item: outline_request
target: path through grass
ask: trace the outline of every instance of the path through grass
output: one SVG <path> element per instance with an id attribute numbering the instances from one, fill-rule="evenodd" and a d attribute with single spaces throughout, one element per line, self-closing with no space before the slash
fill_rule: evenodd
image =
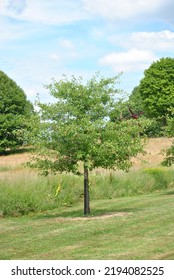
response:
<path id="1" fill-rule="evenodd" d="M 108 200 L 100 200 L 92 202 L 93 213 L 90 217 L 84 218 L 81 214 L 82 212 L 81 205 L 68 208 L 61 208 L 39 214 L 31 215 L 15 218 L 0 218 L 0 259 L 72 259 L 83 260 L 90 259 L 174 259 L 174 188 L 169 191 L 165 191 L 151 194 L 132 197 L 127 197 Z"/>

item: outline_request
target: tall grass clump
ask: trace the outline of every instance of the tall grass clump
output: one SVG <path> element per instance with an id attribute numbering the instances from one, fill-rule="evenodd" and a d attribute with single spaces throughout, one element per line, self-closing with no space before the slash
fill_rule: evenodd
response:
<path id="1" fill-rule="evenodd" d="M 154 183 L 152 187 L 152 190 L 158 190 L 165 189 L 169 188 L 169 187 L 174 185 L 174 174 L 173 170 L 169 169 L 161 168 L 146 168 L 145 170 L 144 168 L 144 173 L 148 175 L 154 179 Z"/>
<path id="2" fill-rule="evenodd" d="M 137 195 L 150 193 L 154 191 L 158 191 L 163 190 L 174 187 L 174 170 L 165 168 L 149 168 L 147 169 L 133 170 L 127 173 L 123 173 L 111 172 L 108 174 L 100 174 L 94 175 L 91 179 L 90 187 L 91 193 L 91 198 L 96 199 L 104 199 L 108 198 L 109 199 L 119 197 Z"/>
<path id="3" fill-rule="evenodd" d="M 0 216 L 16 216 L 28 214 L 29 212 L 44 211 L 54 209 L 63 206 L 69 207 L 78 203 L 83 203 L 83 177 L 79 177 L 72 174 L 64 174 L 50 175 L 46 177 L 38 175 L 35 171 L 23 169 L 23 170 L 0 172 Z M 149 168 L 129 171 L 129 173 L 119 172 L 95 172 L 90 175 L 90 198 L 93 200 L 106 199 L 110 199 L 118 197 L 138 195 L 144 194 L 157 191 L 160 191 L 174 187 L 174 170 L 170 168 L 165 168 Z"/>
<path id="4" fill-rule="evenodd" d="M 12 170 L 11 166 L 0 166 L 0 172 L 4 172 L 11 171 Z"/>
<path id="5" fill-rule="evenodd" d="M 70 206 L 82 200 L 83 196 L 83 177 L 81 177 L 71 174 L 62 174 L 60 175 L 59 175 L 52 186 L 52 192 L 54 195 L 54 199 L 57 206 Z"/>
<path id="6" fill-rule="evenodd" d="M 83 189 L 81 189 L 82 183 L 77 176 L 63 174 L 54 176 L 52 175 L 46 177 L 40 176 L 34 171 L 23 171 L 19 172 L 6 172 L 1 173 L 0 180 L 0 215 L 3 216 L 10 215 L 15 216 L 27 214 L 30 212 L 41 211 L 53 209 L 59 206 L 64 205 L 69 206 L 76 203 L 82 196 L 83 192 Z"/>
<path id="7" fill-rule="evenodd" d="M 29 213 L 27 212 L 35 211 L 39 210 L 42 206 L 42 202 L 48 199 L 47 198 L 48 193 L 45 182 L 42 178 L 38 178 L 35 173 L 31 172 L 14 172 L 8 173 L 1 174 L 0 189 L 0 209 L 1 215 L 23 215 Z"/>

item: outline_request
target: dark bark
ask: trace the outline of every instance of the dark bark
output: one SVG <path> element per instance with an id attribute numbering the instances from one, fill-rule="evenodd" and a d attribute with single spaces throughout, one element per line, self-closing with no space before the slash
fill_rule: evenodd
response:
<path id="1" fill-rule="evenodd" d="M 88 173 L 88 169 L 86 165 L 84 163 L 84 214 L 86 215 L 90 214 L 90 205 L 89 190 L 89 182 Z"/>

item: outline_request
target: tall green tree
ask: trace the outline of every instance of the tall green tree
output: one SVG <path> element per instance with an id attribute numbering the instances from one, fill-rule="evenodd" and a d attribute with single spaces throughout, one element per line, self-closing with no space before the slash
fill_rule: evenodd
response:
<path id="1" fill-rule="evenodd" d="M 26 129 L 29 116 L 33 113 L 33 107 L 31 103 L 27 100 L 24 91 L 17 85 L 15 81 L 8 77 L 4 72 L 0 71 L 0 153 L 4 152 L 8 149 L 14 149 L 22 145 L 26 139 L 25 138 L 25 129 Z"/>
<path id="2" fill-rule="evenodd" d="M 84 214 L 90 214 L 89 189 L 89 171 L 95 168 L 101 167 L 109 169 L 119 169 L 127 171 L 131 166 L 131 158 L 143 150 L 143 145 L 142 140 L 138 135 L 141 128 L 133 120 L 113 121 L 113 110 L 115 115 L 116 102 L 116 98 L 121 92 L 115 88 L 118 80 L 118 76 L 111 78 L 104 78 L 97 74 L 85 83 L 81 78 L 77 78 L 73 76 L 71 79 L 64 78 L 58 82 L 54 81 L 47 88 L 56 101 L 52 104 L 45 104 L 38 102 L 40 121 L 35 129 L 37 132 L 34 139 L 34 143 L 38 145 L 38 151 L 32 165 L 40 168 L 46 175 L 50 172 L 72 172 L 75 174 L 84 176 Z"/>
<path id="3" fill-rule="evenodd" d="M 171 114 L 171 110 L 174 106 L 174 58 L 167 58 L 162 58 L 157 61 L 152 63 L 150 67 L 144 72 L 144 78 L 141 80 L 137 90 L 138 95 L 140 95 L 146 115 L 151 118 L 160 118 L 165 125 L 167 116 Z"/>

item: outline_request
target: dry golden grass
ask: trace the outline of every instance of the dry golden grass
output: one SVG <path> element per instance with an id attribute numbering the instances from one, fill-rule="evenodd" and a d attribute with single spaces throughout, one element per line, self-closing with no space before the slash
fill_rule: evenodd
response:
<path id="1" fill-rule="evenodd" d="M 160 154 L 162 150 L 168 148 L 171 144 L 173 139 L 169 138 L 152 138 L 150 139 L 149 139 L 145 147 L 146 154 L 144 155 L 139 155 L 135 158 L 133 160 L 133 166 L 136 168 L 147 166 L 152 165 L 150 166 L 155 166 L 160 164 L 164 157 L 164 155 Z M 22 153 L 20 154 L 16 154 L 4 156 L 0 156 L 0 167 L 2 166 L 6 166 L 14 168 L 20 168 L 22 165 L 28 161 L 30 157 L 30 153 Z"/>
<path id="2" fill-rule="evenodd" d="M 0 156 L 0 166 L 4 166 L 15 167 L 20 166 L 27 162 L 29 160 L 30 156 L 30 154 L 28 153 L 23 153 L 21 154 L 15 154 L 4 156 Z"/>
<path id="3" fill-rule="evenodd" d="M 173 140 L 170 138 L 160 137 L 162 138 L 154 138 L 148 139 L 147 143 L 144 150 L 145 150 L 146 154 L 144 155 L 141 154 L 137 156 L 137 157 L 133 159 L 133 165 L 135 168 L 148 166 L 155 166 L 160 165 L 165 156 L 160 152 L 165 149 L 166 149 L 171 146 Z"/>

